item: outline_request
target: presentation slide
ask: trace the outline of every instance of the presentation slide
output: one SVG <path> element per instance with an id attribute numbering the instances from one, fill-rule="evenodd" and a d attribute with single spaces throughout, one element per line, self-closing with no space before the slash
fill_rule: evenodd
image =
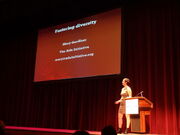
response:
<path id="1" fill-rule="evenodd" d="M 115 10 L 108 11 L 84 18 L 56 26 L 39 30 L 38 33 L 37 49 L 34 80 L 35 82 L 53 80 L 57 80 L 75 78 L 98 76 L 109 75 L 120 74 L 121 68 L 121 13 L 121 9 L 113 9 Z"/>

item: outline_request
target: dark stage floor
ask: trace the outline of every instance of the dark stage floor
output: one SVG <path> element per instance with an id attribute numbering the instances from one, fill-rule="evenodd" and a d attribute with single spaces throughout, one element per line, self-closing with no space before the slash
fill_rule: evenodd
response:
<path id="1" fill-rule="evenodd" d="M 76 131 L 76 130 L 61 129 L 57 129 L 43 128 L 27 127 L 22 127 L 10 126 L 6 126 L 6 133 L 9 135 L 69 135 Z M 92 135 L 99 135 L 102 133 L 99 131 L 87 131 Z M 160 135 L 158 134 L 144 134 L 132 133 L 128 133 L 128 135 Z M 122 134 L 117 134 L 120 135 Z"/>

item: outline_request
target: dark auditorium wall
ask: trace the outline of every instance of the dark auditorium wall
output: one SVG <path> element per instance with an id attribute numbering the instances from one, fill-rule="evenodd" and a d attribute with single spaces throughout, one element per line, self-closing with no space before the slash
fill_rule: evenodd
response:
<path id="1" fill-rule="evenodd" d="M 72 129 L 100 130 L 106 125 L 111 124 L 117 128 L 117 115 L 118 105 L 114 105 L 114 101 L 118 99 L 121 88 L 121 79 L 128 76 L 131 80 L 131 85 L 134 97 L 140 91 L 144 90 L 144 96 L 154 103 L 154 107 L 149 118 L 150 128 L 150 133 L 164 133 L 176 135 L 180 132 L 180 113 L 179 109 L 180 103 L 180 53 L 180 12 L 176 3 L 168 4 L 164 4 L 145 3 L 137 4 L 125 3 L 125 4 L 113 6 L 116 7 L 121 7 L 123 16 L 122 47 L 122 74 L 118 76 L 99 77 L 67 80 L 36 83 L 33 82 L 37 39 L 37 28 L 50 25 L 63 21 L 63 17 L 60 20 L 53 18 L 53 23 L 47 22 L 40 26 L 33 20 L 30 25 L 26 22 L 22 23 L 15 20 L 13 27 L 5 24 L 4 27 L 10 26 L 7 30 L 3 29 L 4 33 L 0 41 L 1 47 L 1 72 L 0 119 L 4 121 L 6 125 L 15 126 Z M 77 18 L 69 14 L 69 17 Z M 24 25 L 18 25 L 19 23 Z"/>

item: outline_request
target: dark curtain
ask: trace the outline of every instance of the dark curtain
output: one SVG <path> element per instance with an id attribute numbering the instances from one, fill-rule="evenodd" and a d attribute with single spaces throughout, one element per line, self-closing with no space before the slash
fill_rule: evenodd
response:
<path id="1" fill-rule="evenodd" d="M 118 99 L 121 88 L 121 81 L 123 77 L 129 77 L 131 80 L 131 85 L 133 92 L 133 97 L 142 90 L 145 97 L 154 103 L 154 107 L 149 118 L 150 133 L 160 133 L 176 135 L 180 132 L 180 114 L 179 110 L 180 102 L 179 95 L 180 83 L 180 32 L 180 15 L 179 8 L 175 4 L 163 6 L 158 6 L 142 4 L 134 6 L 128 4 L 122 7 L 123 20 L 122 43 L 122 74 L 117 76 L 99 77 L 67 80 L 36 83 L 33 82 L 35 60 L 37 31 L 27 32 L 23 32 L 17 36 L 15 31 L 7 33 L 6 38 L 1 40 L 1 85 L 0 104 L 1 108 L 0 115 L 0 119 L 4 121 L 6 125 L 13 126 L 38 127 L 68 129 L 100 130 L 107 125 L 112 125 L 117 128 L 117 115 L 118 105 L 114 105 L 114 101 Z"/>
<path id="2" fill-rule="evenodd" d="M 133 88 L 140 91 L 144 91 L 144 96 L 151 100 L 154 104 L 154 108 L 151 115 L 150 119 L 151 133 L 157 133 L 178 134 L 180 129 L 179 120 L 180 120 L 179 113 L 180 99 L 179 101 L 180 91 L 180 73 L 179 69 L 180 65 L 180 41 L 179 37 L 180 33 L 180 12 L 176 6 L 169 5 L 164 7 L 151 5 L 145 8 L 141 5 L 125 10 L 125 25 L 124 29 L 125 47 L 124 69 L 128 75 L 133 81 Z"/>

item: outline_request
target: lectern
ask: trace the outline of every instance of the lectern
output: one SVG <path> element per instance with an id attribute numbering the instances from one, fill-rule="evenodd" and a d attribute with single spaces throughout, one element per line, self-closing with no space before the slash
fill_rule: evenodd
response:
<path id="1" fill-rule="evenodd" d="M 146 132 L 146 115 L 150 115 L 150 112 L 153 107 L 153 103 L 146 98 L 144 97 L 134 97 L 130 98 L 126 98 L 125 100 L 126 106 L 126 112 L 127 114 L 131 114 L 131 132 L 135 132 L 144 133 Z"/>

